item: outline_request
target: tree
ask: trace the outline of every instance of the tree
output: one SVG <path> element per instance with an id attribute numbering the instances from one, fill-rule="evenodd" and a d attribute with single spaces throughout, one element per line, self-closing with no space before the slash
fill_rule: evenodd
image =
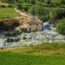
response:
<path id="1" fill-rule="evenodd" d="M 14 3 L 16 1 L 14 0 L 4 0 L 9 3 Z"/>
<path id="2" fill-rule="evenodd" d="M 62 4 L 65 4 L 65 0 L 62 0 Z"/>
<path id="3" fill-rule="evenodd" d="M 47 3 L 47 4 L 51 4 L 51 0 L 48 0 Z"/>
<path id="4" fill-rule="evenodd" d="M 22 9 L 22 5 L 21 4 L 17 4 L 18 9 Z"/>
<path id="5" fill-rule="evenodd" d="M 65 19 L 61 19 L 63 20 L 60 20 L 56 27 L 58 32 L 63 35 L 65 35 Z"/>
<path id="6" fill-rule="evenodd" d="M 35 0 L 28 0 L 30 4 L 35 4 Z"/>

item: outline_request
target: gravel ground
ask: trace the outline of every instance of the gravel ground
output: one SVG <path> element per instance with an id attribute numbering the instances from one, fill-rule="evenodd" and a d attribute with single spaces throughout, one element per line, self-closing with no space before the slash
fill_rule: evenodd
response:
<path id="1" fill-rule="evenodd" d="M 20 38 L 20 41 L 14 42 L 16 41 L 14 41 L 10 43 L 8 43 L 6 42 L 7 38 L 4 38 L 0 37 L 0 48 L 3 47 L 9 47 L 14 46 L 18 46 L 23 45 L 21 46 L 26 45 L 31 45 L 29 44 L 33 45 L 40 44 L 43 42 L 51 42 L 49 43 L 54 42 L 65 42 L 65 36 L 61 35 L 58 33 L 54 31 L 50 30 L 47 30 L 43 31 L 36 32 L 26 33 L 22 33 L 20 36 L 16 37 L 11 37 L 9 38 L 15 39 Z"/>

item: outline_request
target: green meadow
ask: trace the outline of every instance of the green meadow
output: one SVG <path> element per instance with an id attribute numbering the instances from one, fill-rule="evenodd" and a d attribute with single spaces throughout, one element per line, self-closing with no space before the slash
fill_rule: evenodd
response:
<path id="1" fill-rule="evenodd" d="M 24 55 L 12 53 L 0 53 L 0 64 L 3 65 L 65 65 L 65 56 L 38 56 L 28 55 Z"/>
<path id="2" fill-rule="evenodd" d="M 47 43 L 43 43 L 45 44 L 41 44 L 33 46 L 33 45 L 21 47 L 11 48 L 0 49 L 0 64 L 3 65 L 65 65 L 65 43 L 51 43 L 53 44 Z"/>
<path id="3" fill-rule="evenodd" d="M 17 16 L 19 16 L 19 15 L 15 10 L 14 8 L 0 8 L 0 18 L 7 18 L 8 17 L 13 18 Z"/>

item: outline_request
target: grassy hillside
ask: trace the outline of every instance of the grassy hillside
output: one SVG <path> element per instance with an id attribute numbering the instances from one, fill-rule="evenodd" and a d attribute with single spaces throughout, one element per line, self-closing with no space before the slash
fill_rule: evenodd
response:
<path id="1" fill-rule="evenodd" d="M 13 18 L 17 16 L 19 16 L 19 15 L 15 10 L 14 8 L 0 8 L 0 18 L 7 18 L 8 17 Z"/>
<path id="2" fill-rule="evenodd" d="M 17 0 L 17 4 L 18 8 L 22 11 L 23 10 L 35 16 L 38 16 L 42 21 L 46 21 L 49 20 L 49 21 L 54 23 L 57 24 L 57 21 L 63 18 L 65 18 L 65 0 Z"/>
<path id="3" fill-rule="evenodd" d="M 31 14 L 35 16 L 38 16 L 42 21 L 46 21 L 49 20 L 49 21 L 54 23 L 57 24 L 57 21 L 63 18 L 65 18 L 65 0 L 0 0 L 1 2 L 8 3 L 12 5 L 14 4 L 14 5 L 18 6 L 18 10 L 19 9 L 22 11 L 24 11 Z"/>

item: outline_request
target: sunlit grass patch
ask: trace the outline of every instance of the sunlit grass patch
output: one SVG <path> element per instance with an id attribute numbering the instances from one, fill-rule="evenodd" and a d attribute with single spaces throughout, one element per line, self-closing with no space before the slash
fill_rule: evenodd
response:
<path id="1" fill-rule="evenodd" d="M 19 15 L 15 10 L 14 8 L 0 8 L 0 18 L 7 18 L 8 17 L 13 18 L 17 16 L 19 16 Z"/>

